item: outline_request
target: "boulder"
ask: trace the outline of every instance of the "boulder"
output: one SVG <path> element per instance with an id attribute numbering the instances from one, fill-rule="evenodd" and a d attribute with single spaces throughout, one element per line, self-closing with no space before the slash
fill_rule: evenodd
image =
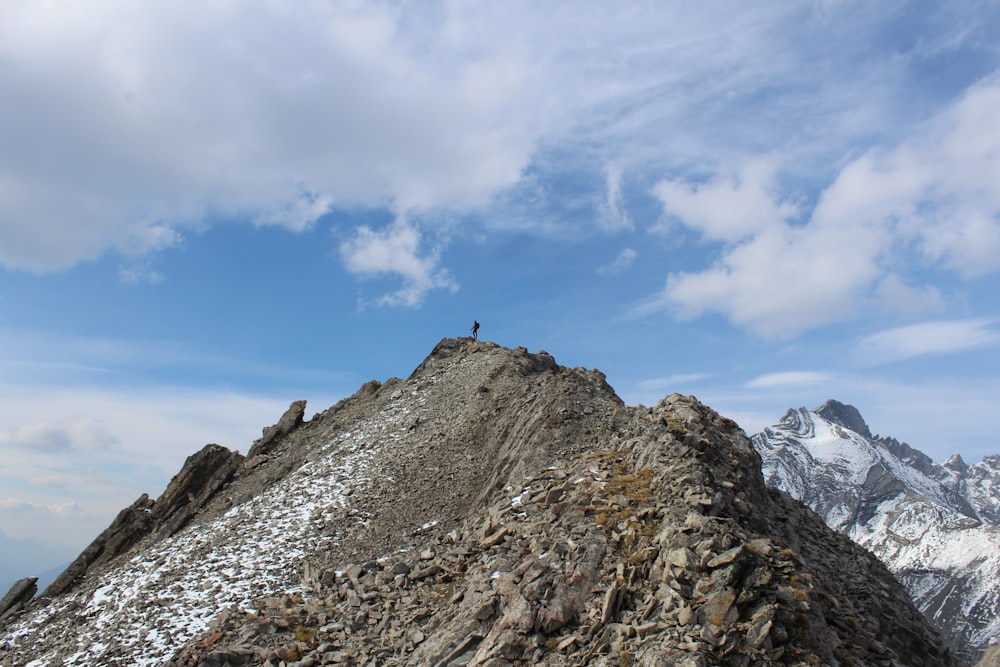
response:
<path id="1" fill-rule="evenodd" d="M 0 619 L 21 610 L 28 601 L 32 600 L 37 590 L 37 577 L 28 577 L 15 582 L 0 602 Z"/>

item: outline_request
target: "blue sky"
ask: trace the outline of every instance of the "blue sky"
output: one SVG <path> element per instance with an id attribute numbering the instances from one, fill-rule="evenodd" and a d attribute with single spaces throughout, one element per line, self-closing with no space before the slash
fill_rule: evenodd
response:
<path id="1" fill-rule="evenodd" d="M 645 3 L 455 3 L 5 2 L 0 5 L 0 543 L 8 552 L 74 555 L 142 491 L 157 496 L 188 455 L 210 441 L 244 451 L 293 399 L 309 399 L 309 415 L 352 393 L 366 380 L 408 375 L 441 337 L 465 335 L 476 318 L 484 339 L 551 353 L 563 365 L 601 369 L 626 402 L 649 404 L 674 391 L 694 395 L 753 432 L 778 420 L 786 409 L 834 398 L 857 405 L 874 430 L 909 442 L 939 461 L 958 451 L 970 462 L 1000 450 L 995 425 L 1000 385 L 1000 42 L 1000 7 L 994 2 L 925 2 Z"/>

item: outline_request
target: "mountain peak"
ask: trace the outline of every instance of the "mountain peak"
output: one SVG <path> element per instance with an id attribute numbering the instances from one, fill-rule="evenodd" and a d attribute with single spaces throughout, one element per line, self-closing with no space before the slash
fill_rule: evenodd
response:
<path id="1" fill-rule="evenodd" d="M 1000 488 L 1000 469 L 985 463 L 967 465 L 958 454 L 939 465 L 918 450 L 889 436 L 873 436 L 856 408 L 831 399 L 808 415 L 806 410 L 790 411 L 779 422 L 752 437 L 762 459 L 766 482 L 804 502 L 827 522 L 881 558 L 907 587 L 927 618 L 936 619 L 959 655 L 969 661 L 1000 633 L 1000 503 L 995 489 Z"/>
<path id="2" fill-rule="evenodd" d="M 830 421 L 840 425 L 868 438 L 872 437 L 871 431 L 857 408 L 851 405 L 843 403 L 833 399 L 829 399 L 813 411 Z"/>
<path id="3" fill-rule="evenodd" d="M 942 465 L 943 467 L 958 473 L 961 474 L 965 474 L 968 470 L 968 466 L 964 461 L 960 454 L 956 453 L 949 457 Z"/>
<path id="4" fill-rule="evenodd" d="M 165 664 L 174 667 L 215 664 L 514 665 L 634 664 L 743 665 L 906 663 L 915 667 L 952 667 L 954 660 L 896 580 L 873 556 L 829 528 L 807 507 L 765 487 L 760 458 L 739 426 L 692 397 L 671 394 L 652 407 L 626 407 L 599 371 L 561 366 L 548 354 L 463 338 L 442 340 L 408 378 L 365 383 L 358 392 L 305 422 L 299 401 L 256 442 L 251 457 L 228 457 L 234 472 L 203 485 L 193 458 L 164 499 L 190 500 L 165 514 L 184 518 L 165 531 L 149 531 L 87 570 L 72 589 L 29 607 L 0 627 L 0 664 Z M 147 498 L 137 512 L 164 513 Z"/>

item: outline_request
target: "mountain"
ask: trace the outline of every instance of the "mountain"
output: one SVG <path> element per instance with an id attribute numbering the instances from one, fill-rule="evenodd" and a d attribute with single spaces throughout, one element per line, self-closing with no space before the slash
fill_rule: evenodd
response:
<path id="1" fill-rule="evenodd" d="M 960 657 L 971 659 L 1000 638 L 1000 456 L 987 456 L 980 463 L 967 464 L 957 455 L 938 465 L 921 452 L 898 440 L 873 434 L 857 409 L 831 399 L 815 410 L 790 409 L 778 423 L 751 438 L 762 459 L 764 477 L 769 486 L 781 489 L 810 506 L 831 526 L 876 554 L 908 589 L 919 609 L 943 631 Z"/>
<path id="2" fill-rule="evenodd" d="M 0 624 L 0 664 L 7 665 L 391 665 L 642 665 L 646 666 L 849 665 L 951 666 L 957 662 L 885 566 L 787 494 L 765 487 L 759 457 L 740 428 L 691 397 L 669 395 L 653 407 L 625 406 L 599 371 L 560 367 L 550 355 L 464 338 L 442 340 L 408 378 L 366 383 L 356 394 L 306 421 L 300 400 L 243 455 L 212 444 L 191 456 L 158 499 L 142 496 L 122 513 L 41 596 Z"/>

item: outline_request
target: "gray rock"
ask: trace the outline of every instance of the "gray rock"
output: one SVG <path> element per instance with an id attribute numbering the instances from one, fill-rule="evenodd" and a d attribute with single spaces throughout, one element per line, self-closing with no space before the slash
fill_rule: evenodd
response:
<path id="1" fill-rule="evenodd" d="M 247 458 L 252 459 L 257 456 L 265 454 L 273 447 L 275 443 L 301 426 L 304 422 L 304 412 L 307 404 L 307 400 L 297 400 L 292 402 L 290 406 L 275 425 L 264 427 L 262 437 L 255 442 L 248 452 Z M 361 389 L 366 394 L 375 392 L 379 385 L 375 383 L 374 385 L 368 384 Z"/>
<path id="2" fill-rule="evenodd" d="M 21 610 L 27 602 L 33 598 L 37 591 L 37 577 L 27 577 L 19 580 L 15 582 L 0 601 L 0 619 Z"/>

